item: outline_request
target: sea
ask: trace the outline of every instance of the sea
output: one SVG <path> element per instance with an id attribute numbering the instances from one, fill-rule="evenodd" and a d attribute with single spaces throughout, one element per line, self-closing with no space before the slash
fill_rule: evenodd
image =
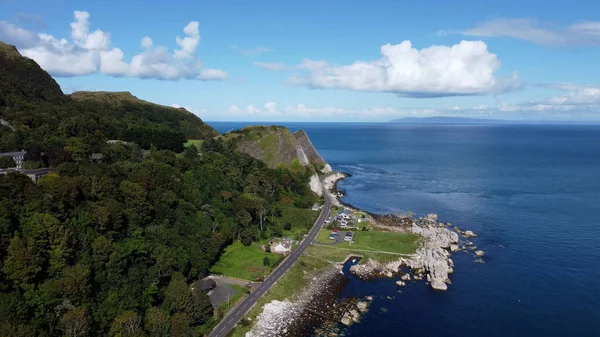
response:
<path id="1" fill-rule="evenodd" d="M 434 291 L 423 282 L 409 282 L 405 288 L 397 288 L 394 279 L 382 279 L 366 282 L 350 276 L 339 298 L 374 296 L 371 307 L 358 323 L 342 330 L 344 336 L 600 336 L 600 126 L 538 125 L 496 125 L 305 123 L 274 123 L 289 127 L 292 131 L 305 130 L 318 152 L 336 170 L 352 174 L 338 186 L 346 192 L 344 202 L 371 212 L 403 214 L 411 210 L 417 216 L 436 213 L 441 220 L 475 232 L 478 236 L 472 240 L 477 247 L 485 251 L 484 263 L 477 263 L 472 251 L 452 254 L 455 266 L 447 292 Z M 261 123 L 214 122 L 210 124 L 221 132 Z"/>

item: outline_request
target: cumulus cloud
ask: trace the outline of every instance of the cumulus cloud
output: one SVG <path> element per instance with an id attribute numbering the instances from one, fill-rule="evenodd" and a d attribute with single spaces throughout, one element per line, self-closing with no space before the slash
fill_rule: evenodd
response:
<path id="1" fill-rule="evenodd" d="M 289 67 L 282 63 L 272 62 L 254 62 L 253 64 L 257 67 L 273 71 L 283 71 L 292 69 L 295 67 Z"/>
<path id="2" fill-rule="evenodd" d="M 183 28 L 184 37 L 177 36 L 175 41 L 178 48 L 171 53 L 167 47 L 155 45 L 150 37 L 146 36 L 141 39 L 140 45 L 143 51 L 133 56 L 128 63 L 122 50 L 112 46 L 110 34 L 99 29 L 91 30 L 90 13 L 83 11 L 74 11 L 74 21 L 70 24 L 71 32 L 70 40 L 63 38 L 59 39 L 47 34 L 34 32 L 26 30 L 4 21 L 0 21 L 0 40 L 16 45 L 22 54 L 35 60 L 44 69 L 54 76 L 75 76 L 91 74 L 98 72 L 111 76 L 120 77 L 124 76 L 165 80 L 193 79 L 200 80 L 223 80 L 228 78 L 227 72 L 216 69 L 204 69 L 196 53 L 200 40 L 199 24 L 194 20 Z"/>
<path id="3" fill-rule="evenodd" d="M 216 69 L 201 69 L 200 73 L 198 78 L 202 80 L 209 81 L 213 80 L 215 81 L 219 81 L 228 79 L 229 77 L 228 73 L 222 70 Z"/>
<path id="4" fill-rule="evenodd" d="M 334 65 L 326 61 L 305 59 L 298 65 L 290 67 L 277 63 L 259 63 L 254 65 L 271 70 L 281 70 L 300 69 L 305 74 L 289 78 L 289 85 L 303 86 L 316 89 L 346 89 L 360 91 L 388 92 L 407 97 L 432 97 L 495 94 L 517 89 L 519 87 L 518 76 L 515 72 L 510 79 L 499 78 L 494 75 L 500 66 L 500 61 L 496 55 L 489 52 L 485 43 L 480 41 L 464 41 L 452 46 L 433 46 L 419 50 L 412 47 L 410 40 L 396 45 L 387 44 L 381 47 L 382 58 L 375 61 L 357 61 L 349 65 Z"/>
<path id="5" fill-rule="evenodd" d="M 251 48 L 242 48 L 236 45 L 232 45 L 231 48 L 236 52 L 242 55 L 246 56 L 250 56 L 262 54 L 270 51 L 271 50 L 265 47 L 259 46 Z"/>
<path id="6" fill-rule="evenodd" d="M 467 36 L 490 37 L 508 37 L 527 41 L 542 45 L 551 46 L 596 46 L 600 45 L 600 21 L 592 21 L 575 23 L 564 27 L 558 27 L 538 22 L 537 20 L 529 18 L 499 18 L 483 22 L 471 28 L 461 31 L 439 32 L 445 34 L 459 33 Z"/>

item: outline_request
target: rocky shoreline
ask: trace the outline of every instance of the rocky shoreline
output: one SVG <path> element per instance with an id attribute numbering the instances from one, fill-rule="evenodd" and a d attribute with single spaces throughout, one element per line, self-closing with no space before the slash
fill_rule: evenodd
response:
<path id="1" fill-rule="evenodd" d="M 306 335 L 307 330 L 322 325 L 326 322 L 335 320 L 337 310 L 336 299 L 339 293 L 343 288 L 347 280 L 341 272 L 341 265 L 332 266 L 314 273 L 306 274 L 305 277 L 309 279 L 309 283 L 298 296 L 292 299 L 286 299 L 282 301 L 273 301 L 265 305 L 262 313 L 258 316 L 252 329 L 247 333 L 245 337 L 272 336 L 298 337 Z"/>
<path id="2" fill-rule="evenodd" d="M 471 250 L 476 258 L 475 262 L 483 263 L 484 252 L 477 249 L 469 239 L 477 236 L 471 230 L 463 231 L 449 223 L 438 222 L 438 215 L 432 214 L 415 219 L 410 216 L 380 215 L 360 210 L 338 200 L 346 194 L 337 187 L 338 183 L 350 175 L 345 173 L 334 172 L 322 180 L 323 194 L 331 200 L 333 205 L 364 212 L 372 219 L 376 228 L 388 231 L 413 233 L 421 237 L 418 248 L 413 256 L 400 258 L 395 261 L 383 263 L 370 259 L 364 263 L 353 265 L 350 269 L 350 273 L 364 280 L 401 275 L 396 284 L 402 287 L 410 280 L 426 280 L 434 290 L 446 291 L 450 282 L 449 275 L 454 272 L 454 263 L 451 257 L 452 253 Z M 337 298 L 348 279 L 341 272 L 344 262 L 305 276 L 310 278 L 309 283 L 295 299 L 280 301 L 273 301 L 264 306 L 263 312 L 258 316 L 252 329 L 245 337 L 272 336 L 283 336 L 290 337 L 314 335 L 338 336 L 340 324 L 350 325 L 359 321 L 361 314 L 367 311 L 372 298 L 368 297 L 363 299 L 348 298 L 338 302 Z"/>

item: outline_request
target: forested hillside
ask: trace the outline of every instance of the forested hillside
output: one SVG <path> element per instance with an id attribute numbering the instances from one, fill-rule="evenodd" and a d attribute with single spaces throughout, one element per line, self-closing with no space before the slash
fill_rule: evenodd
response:
<path id="1" fill-rule="evenodd" d="M 125 101 L 120 104 L 84 99 L 77 101 L 51 90 L 36 87 L 36 83 L 56 83 L 32 61 L 13 54 L 0 56 L 2 95 L 1 117 L 13 127 L 0 126 L 0 144 L 2 150 L 28 149 L 27 160 L 54 167 L 57 171 L 44 177 L 36 184 L 26 176 L 16 173 L 0 176 L 0 330 L 3 336 L 197 336 L 212 317 L 213 309 L 206 293 L 190 290 L 189 284 L 205 275 L 221 253 L 224 246 L 237 239 L 247 246 L 257 240 L 282 234 L 281 209 L 289 206 L 308 207 L 317 199 L 306 186 L 311 173 L 307 167 L 269 169 L 263 162 L 235 150 L 231 144 L 212 138 L 216 133 L 198 118 L 184 111 L 133 101 Z M 200 148 L 179 146 L 187 138 L 205 139 Z M 87 158 L 90 153 L 104 153 L 102 163 L 93 163 Z M 137 144 L 107 144 L 107 139 L 123 139 Z"/>
<path id="2" fill-rule="evenodd" d="M 193 114 L 183 109 L 161 106 L 140 100 L 128 93 L 75 93 L 70 96 L 65 96 L 56 82 L 32 60 L 21 56 L 14 47 L 0 42 L 0 117 L 14 128 L 0 126 L 0 152 L 39 147 L 46 149 L 65 146 L 70 138 L 77 138 L 90 145 L 89 151 L 100 151 L 100 144 L 110 139 L 117 139 L 135 142 L 148 150 L 151 144 L 160 149 L 166 149 L 182 152 L 185 139 L 203 139 L 215 137 L 218 133 Z"/>

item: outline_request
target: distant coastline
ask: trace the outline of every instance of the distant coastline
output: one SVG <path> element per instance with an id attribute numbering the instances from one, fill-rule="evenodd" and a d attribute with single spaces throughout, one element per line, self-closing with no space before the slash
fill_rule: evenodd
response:
<path id="1" fill-rule="evenodd" d="M 600 124 L 600 122 L 565 121 L 549 120 L 516 120 L 494 119 L 473 118 L 445 116 L 437 116 L 433 117 L 410 117 L 390 120 L 389 123 L 398 124 L 451 124 L 474 125 L 584 125 L 593 124 L 595 125 Z"/>

